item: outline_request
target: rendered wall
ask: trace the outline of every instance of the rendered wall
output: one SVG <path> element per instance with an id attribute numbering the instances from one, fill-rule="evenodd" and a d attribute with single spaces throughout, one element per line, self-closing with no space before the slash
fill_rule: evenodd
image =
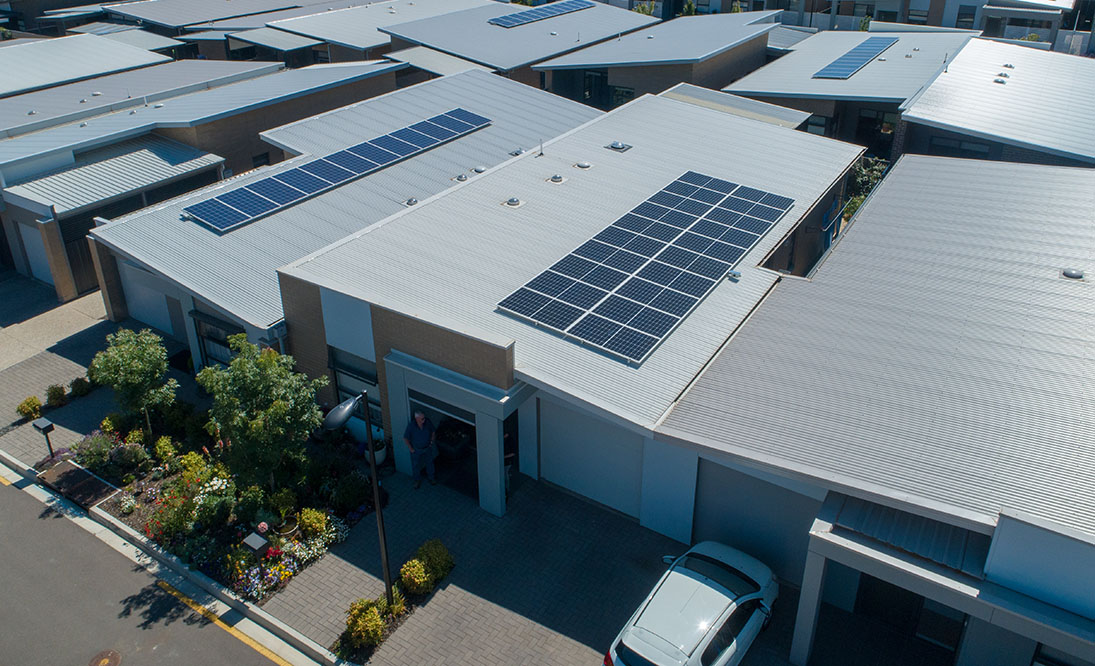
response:
<path id="1" fill-rule="evenodd" d="M 1037 647 L 1036 642 L 974 617 L 969 617 L 956 658 L 955 666 L 980 666 L 986 664 L 997 666 L 1029 666 Z"/>

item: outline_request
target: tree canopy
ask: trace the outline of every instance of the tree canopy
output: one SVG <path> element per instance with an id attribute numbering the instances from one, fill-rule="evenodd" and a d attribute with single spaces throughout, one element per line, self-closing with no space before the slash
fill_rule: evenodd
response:
<path id="1" fill-rule="evenodd" d="M 177 383 L 174 379 L 164 379 L 167 371 L 167 355 L 161 338 L 147 328 L 137 332 L 127 329 L 105 336 L 108 344 L 106 349 L 97 353 L 89 366 L 88 375 L 93 382 L 113 388 L 121 409 L 135 413 L 144 412 L 147 421 L 149 408 L 167 406 L 174 400 Z"/>
<path id="2" fill-rule="evenodd" d="M 302 452 L 305 438 L 322 423 L 322 414 L 315 401 L 316 391 L 327 384 L 326 376 L 311 380 L 304 374 L 293 371 L 293 358 L 269 349 L 261 349 L 246 340 L 246 335 L 239 334 L 228 337 L 229 345 L 235 355 L 227 368 L 205 367 L 197 376 L 198 383 L 213 396 L 214 401 L 210 411 L 209 429 L 225 444 L 224 452 L 233 470 L 247 483 L 268 483 L 273 490 L 275 473 L 283 464 Z"/>

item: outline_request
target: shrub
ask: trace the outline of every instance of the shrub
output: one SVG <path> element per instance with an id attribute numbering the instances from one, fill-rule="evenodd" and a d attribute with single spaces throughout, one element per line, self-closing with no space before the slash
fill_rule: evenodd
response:
<path id="1" fill-rule="evenodd" d="M 135 481 L 135 476 L 131 473 L 127 473 L 122 478 L 122 485 L 129 485 Z"/>
<path id="2" fill-rule="evenodd" d="M 239 500 L 236 506 L 236 514 L 238 519 L 244 523 L 249 525 L 255 522 L 259 511 L 263 509 L 265 505 L 265 494 L 261 487 L 253 485 L 245 489 L 240 493 Z"/>
<path id="3" fill-rule="evenodd" d="M 120 512 L 124 515 L 130 515 L 136 508 L 137 504 L 135 498 L 130 493 L 124 493 L 120 499 L 119 504 Z"/>
<path id="4" fill-rule="evenodd" d="M 141 445 L 128 442 L 111 450 L 110 459 L 116 465 L 120 473 L 130 475 L 129 473 L 139 470 L 142 464 L 149 460 L 149 456 L 146 450 Z"/>
<path id="5" fill-rule="evenodd" d="M 177 450 L 169 436 L 161 436 L 155 443 L 153 449 L 156 459 L 162 462 L 166 462 L 174 458 L 177 454 Z"/>
<path id="6" fill-rule="evenodd" d="M 844 216 L 846 219 L 850 219 L 862 204 L 865 199 L 865 195 L 861 195 L 850 198 L 844 209 Z"/>
<path id="7" fill-rule="evenodd" d="M 404 596 L 398 587 L 393 587 L 392 594 L 393 600 L 390 606 L 386 604 L 386 597 L 381 597 L 385 602 L 387 609 L 387 613 L 394 618 L 406 613 L 406 602 Z"/>
<path id="8" fill-rule="evenodd" d="M 103 420 L 100 425 L 100 430 L 106 433 L 119 435 L 123 432 L 127 432 L 131 421 L 123 415 L 117 412 L 110 412 Z"/>
<path id="9" fill-rule="evenodd" d="M 129 432 L 125 439 L 127 444 L 142 445 L 144 438 L 144 431 L 140 429 L 134 429 Z"/>
<path id="10" fill-rule="evenodd" d="M 19 415 L 23 418 L 29 420 L 37 419 L 41 417 L 41 410 L 42 404 L 40 400 L 37 396 L 29 396 L 20 403 L 16 408 Z"/>
<path id="11" fill-rule="evenodd" d="M 76 461 L 80 464 L 94 472 L 100 471 L 110 462 L 112 450 L 118 446 L 117 440 L 110 435 L 98 430 L 91 433 L 75 444 L 73 448 Z"/>
<path id="12" fill-rule="evenodd" d="M 354 471 L 340 478 L 335 488 L 331 501 L 332 506 L 337 513 L 345 514 L 366 503 L 371 495 L 371 487 L 367 476 L 358 471 Z"/>
<path id="13" fill-rule="evenodd" d="M 352 603 L 348 613 L 346 631 L 349 642 L 355 647 L 359 648 L 378 645 L 383 638 L 385 623 L 378 609 L 376 602 L 372 600 L 361 599 Z"/>
<path id="14" fill-rule="evenodd" d="M 433 588 L 433 583 L 423 562 L 417 559 L 411 559 L 404 564 L 400 570 L 400 578 L 405 589 L 412 594 L 428 594 Z"/>
<path id="15" fill-rule="evenodd" d="M 65 387 L 60 384 L 55 384 L 47 387 L 46 396 L 47 394 L 47 405 L 51 407 L 60 407 L 65 405 L 68 401 Z"/>
<path id="16" fill-rule="evenodd" d="M 88 395 L 93 389 L 93 388 L 89 380 L 84 377 L 76 377 L 70 384 L 70 389 L 72 396 L 79 398 Z"/>
<path id="17" fill-rule="evenodd" d="M 205 472 L 208 467 L 206 460 L 199 454 L 195 452 L 188 452 L 179 459 L 179 465 L 184 473 L 188 473 L 193 476 L 198 476 Z"/>
<path id="18" fill-rule="evenodd" d="M 283 522 L 291 515 L 296 508 L 297 498 L 291 489 L 287 488 L 282 488 L 273 494 L 270 498 L 270 503 Z"/>
<path id="19" fill-rule="evenodd" d="M 453 558 L 448 550 L 439 539 L 432 539 L 422 544 L 417 552 L 417 559 L 423 563 L 431 580 L 435 584 L 451 572 L 454 565 Z"/>
<path id="20" fill-rule="evenodd" d="M 327 517 L 324 512 L 313 508 L 305 508 L 300 511 L 298 518 L 298 524 L 302 534 L 305 539 L 312 539 L 321 536 L 326 532 L 327 524 Z"/>

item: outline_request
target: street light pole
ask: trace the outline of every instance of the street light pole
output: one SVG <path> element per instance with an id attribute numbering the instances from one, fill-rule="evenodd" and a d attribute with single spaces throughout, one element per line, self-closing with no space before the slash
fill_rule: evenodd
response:
<path id="1" fill-rule="evenodd" d="M 365 416 L 366 438 L 368 452 L 375 513 L 376 513 L 378 534 L 386 596 L 389 607 L 393 602 L 393 590 L 388 557 L 385 528 L 382 511 L 370 414 L 367 391 L 363 390 L 360 395 L 342 402 L 328 413 L 323 425 L 326 430 L 336 430 L 344 426 L 348 422 L 357 406 L 363 403 Z"/>

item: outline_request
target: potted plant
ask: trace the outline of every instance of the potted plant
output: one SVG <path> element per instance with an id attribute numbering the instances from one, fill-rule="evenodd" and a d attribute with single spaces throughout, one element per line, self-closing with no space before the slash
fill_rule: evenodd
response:
<path id="1" fill-rule="evenodd" d="M 287 538 L 293 536 L 296 532 L 298 528 L 295 516 L 296 502 L 296 495 L 288 488 L 283 488 L 270 496 L 270 503 L 277 512 L 281 521 L 276 529 L 278 535 Z"/>

